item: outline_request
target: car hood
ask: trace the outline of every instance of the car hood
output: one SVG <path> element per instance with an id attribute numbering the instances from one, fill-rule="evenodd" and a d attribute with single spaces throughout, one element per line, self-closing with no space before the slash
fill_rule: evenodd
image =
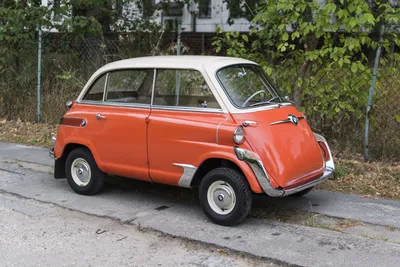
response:
<path id="1" fill-rule="evenodd" d="M 269 176 L 271 176 L 281 187 L 286 188 L 293 187 L 317 176 L 322 174 L 325 167 L 324 161 L 320 147 L 311 129 L 303 115 L 293 106 L 283 107 L 245 113 L 232 114 L 233 117 L 237 124 L 242 124 L 246 121 L 253 121 L 257 123 L 256 125 L 249 125 L 244 128 L 245 137 L 253 151 L 259 155 Z M 290 116 L 294 116 L 299 119 L 297 124 L 292 122 L 287 118 Z"/>

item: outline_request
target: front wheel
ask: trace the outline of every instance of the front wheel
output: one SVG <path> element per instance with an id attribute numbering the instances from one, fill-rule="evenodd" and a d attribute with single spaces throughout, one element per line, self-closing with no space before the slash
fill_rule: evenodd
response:
<path id="1" fill-rule="evenodd" d="M 202 180 L 199 187 L 199 193 L 200 203 L 204 212 L 211 221 L 218 224 L 228 226 L 236 225 L 243 221 L 250 212 L 252 204 L 252 197 L 251 190 L 244 175 L 234 169 L 222 167 L 211 170 Z"/>
<path id="2" fill-rule="evenodd" d="M 105 175 L 98 167 L 89 149 L 81 147 L 76 149 L 72 150 L 68 156 L 66 162 L 66 174 L 68 182 L 70 186 L 76 193 L 84 195 L 92 195 L 96 193 L 101 190 L 104 185 L 105 179 Z"/>

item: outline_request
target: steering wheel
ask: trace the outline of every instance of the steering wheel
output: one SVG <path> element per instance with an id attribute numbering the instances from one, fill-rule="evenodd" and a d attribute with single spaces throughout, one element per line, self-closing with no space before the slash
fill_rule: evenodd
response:
<path id="1" fill-rule="evenodd" d="M 251 95 L 242 105 L 242 107 L 246 107 L 244 106 L 253 98 L 257 95 L 261 93 L 265 92 L 265 90 L 260 90 L 256 92 Z"/>

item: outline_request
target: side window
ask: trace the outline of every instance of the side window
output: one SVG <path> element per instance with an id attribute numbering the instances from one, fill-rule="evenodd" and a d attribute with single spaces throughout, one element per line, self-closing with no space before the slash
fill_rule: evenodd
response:
<path id="1" fill-rule="evenodd" d="M 103 74 L 102 76 L 95 81 L 89 89 L 86 94 L 83 98 L 83 100 L 96 101 L 102 101 L 103 99 L 104 90 L 106 78 L 106 74 Z"/>
<path id="2" fill-rule="evenodd" d="M 154 70 L 136 70 L 132 69 L 130 70 L 124 70 L 114 71 L 109 73 L 107 88 L 107 94 L 105 100 L 107 102 L 128 103 L 151 104 L 151 96 L 153 80 Z"/>
<path id="3" fill-rule="evenodd" d="M 210 108 L 220 108 L 219 105 L 201 73 L 195 70 L 182 70 L 162 69 L 157 71 L 155 94 L 154 105 L 189 107 Z"/>

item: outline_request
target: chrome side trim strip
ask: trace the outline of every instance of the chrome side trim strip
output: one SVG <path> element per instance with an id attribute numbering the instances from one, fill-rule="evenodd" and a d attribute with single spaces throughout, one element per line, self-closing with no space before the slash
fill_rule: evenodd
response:
<path id="1" fill-rule="evenodd" d="M 236 147 L 233 148 L 239 160 L 247 162 L 250 167 L 253 171 L 264 192 L 271 197 L 282 197 L 287 196 L 317 185 L 323 182 L 329 178 L 334 174 L 334 168 L 330 167 L 334 165 L 326 163 L 326 168 L 323 174 L 318 178 L 308 183 L 302 185 L 298 187 L 286 190 L 282 188 L 274 188 L 271 184 L 270 180 L 263 164 L 259 156 L 255 152 Z"/>
<path id="2" fill-rule="evenodd" d="M 184 171 L 178 182 L 178 185 L 182 187 L 189 188 L 191 187 L 191 182 L 194 176 L 197 169 L 197 167 L 187 164 L 173 163 L 173 165 L 180 167 L 181 167 L 185 170 Z"/>
<path id="3" fill-rule="evenodd" d="M 218 137 L 219 133 L 219 128 L 222 124 L 223 123 L 227 121 L 227 119 L 226 119 L 222 121 L 218 124 L 216 131 L 216 143 L 217 145 L 219 141 Z"/>

